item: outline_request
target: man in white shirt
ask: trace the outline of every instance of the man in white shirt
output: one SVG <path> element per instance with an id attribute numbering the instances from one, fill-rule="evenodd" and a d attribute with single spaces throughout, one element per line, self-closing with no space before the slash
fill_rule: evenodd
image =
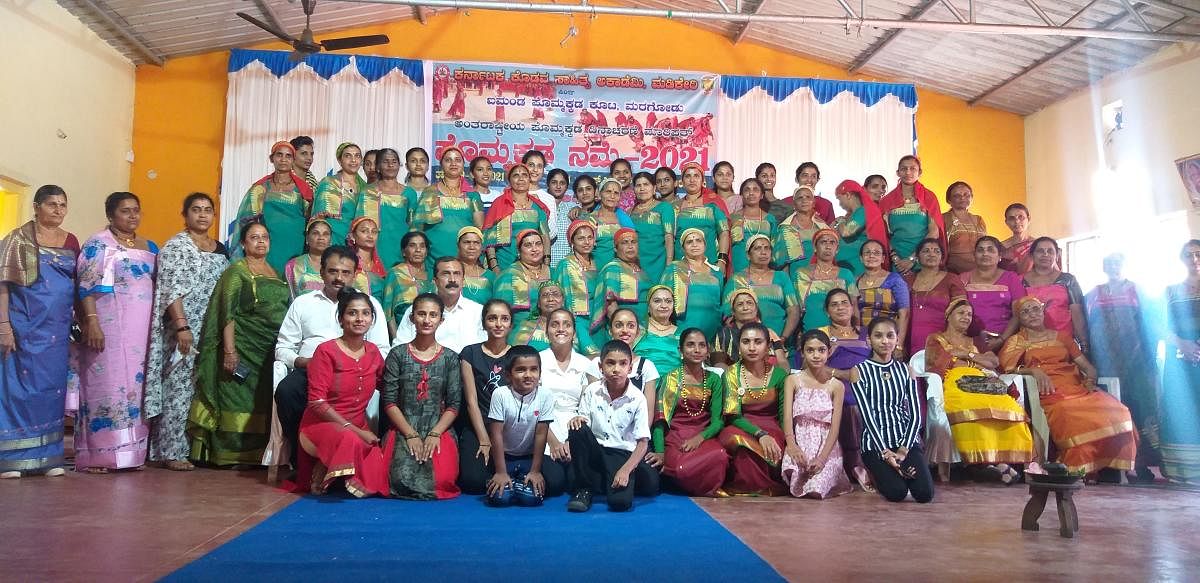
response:
<path id="1" fill-rule="evenodd" d="M 291 445 L 295 456 L 299 425 L 307 403 L 307 366 L 316 349 L 321 343 L 342 336 L 343 332 L 337 316 L 338 294 L 354 277 L 357 270 L 358 256 L 352 249 L 344 246 L 331 246 L 323 252 L 321 259 L 321 274 L 324 284 L 323 288 L 300 295 L 291 304 L 280 327 L 275 348 L 275 359 L 285 364 L 291 370 L 277 387 L 274 396 L 277 414 L 285 437 Z M 388 335 L 381 305 L 372 296 L 371 303 L 377 317 L 366 335 L 366 339 L 376 345 L 385 358 L 389 350 Z"/>
<path id="2" fill-rule="evenodd" d="M 544 153 L 539 150 L 529 150 L 522 157 L 522 163 L 530 170 L 530 194 L 536 196 L 548 209 L 547 223 L 551 241 L 557 239 L 558 233 L 557 225 L 560 219 L 557 212 L 557 201 L 546 189 L 539 187 L 545 171 L 546 161 Z M 551 242 L 546 242 L 548 248 Z"/>
<path id="3" fill-rule="evenodd" d="M 467 345 L 483 342 L 487 339 L 482 323 L 482 305 L 462 296 L 462 284 L 465 276 L 463 266 L 457 258 L 447 256 L 437 259 L 434 268 L 434 277 L 437 294 L 444 304 L 443 320 L 435 332 L 435 338 L 437 343 L 458 353 Z M 411 318 L 412 310 L 410 305 L 397 323 L 396 337 L 393 346 L 410 342 L 416 337 L 416 330 Z"/>
<path id="4" fill-rule="evenodd" d="M 609 511 L 624 511 L 632 509 L 634 493 L 645 497 L 657 495 L 659 487 L 659 473 L 644 461 L 650 435 L 647 407 L 644 395 L 629 380 L 633 351 L 621 340 L 612 340 L 605 344 L 601 352 L 601 366 L 603 379 L 588 386 L 581 395 L 576 416 L 569 423 L 569 441 L 575 480 L 574 492 L 567 506 L 568 511 L 585 512 L 591 508 L 592 492 L 606 492 Z"/>

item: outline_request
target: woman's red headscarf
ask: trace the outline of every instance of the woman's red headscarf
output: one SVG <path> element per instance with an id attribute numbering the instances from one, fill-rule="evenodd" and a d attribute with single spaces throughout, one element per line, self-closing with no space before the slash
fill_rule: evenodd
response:
<path id="1" fill-rule="evenodd" d="M 354 241 L 353 233 L 357 226 L 365 221 L 376 222 L 373 218 L 365 216 L 360 216 L 352 221 L 346 239 L 346 244 L 356 250 L 360 249 Z M 376 247 L 371 250 L 372 258 L 372 267 L 371 272 L 381 277 L 386 277 L 387 274 L 381 260 Z M 363 271 L 361 261 L 359 267 L 359 272 Z"/>
<path id="2" fill-rule="evenodd" d="M 492 204 L 485 217 L 483 228 L 487 229 L 504 219 L 512 215 L 516 210 L 514 197 L 510 186 L 506 186 L 503 192 Z M 536 195 L 528 194 L 527 197 L 531 203 L 541 208 L 549 218 L 550 210 Z M 518 168 L 523 168 L 528 172 L 529 168 L 520 162 L 511 166 L 506 173 L 506 178 L 510 183 L 512 172 Z"/>
<path id="3" fill-rule="evenodd" d="M 304 200 L 311 203 L 313 199 L 313 191 L 311 186 L 294 172 L 290 173 L 294 186 Z M 278 141 L 270 148 L 270 156 L 280 149 L 286 149 L 290 151 L 295 158 L 296 152 L 295 148 L 289 141 Z M 272 179 L 274 173 L 272 172 L 253 184 L 258 185 L 264 185 Z"/>
<path id="4" fill-rule="evenodd" d="M 879 207 L 866 190 L 856 181 L 848 179 L 840 183 L 835 191 L 837 194 L 854 193 L 858 196 L 860 203 L 864 210 L 867 238 L 880 242 L 884 248 L 884 264 L 885 270 L 889 265 L 890 249 L 886 224 Z"/>
<path id="5" fill-rule="evenodd" d="M 918 181 L 913 184 L 914 195 L 918 203 L 939 229 L 939 237 L 943 249 L 947 249 L 946 231 L 939 201 L 937 196 Z M 884 217 L 891 211 L 904 206 L 903 182 L 899 182 L 894 189 L 883 197 L 879 202 L 879 210 Z M 920 161 L 914 155 L 913 159 L 920 165 Z"/>
<path id="6" fill-rule="evenodd" d="M 818 254 L 816 251 L 817 243 L 820 238 L 825 235 L 832 236 L 837 244 L 840 246 L 841 242 L 840 235 L 833 228 L 824 228 L 816 231 L 813 235 L 811 240 L 813 245 L 813 253 L 810 259 L 810 264 L 816 264 Z"/>
<path id="7" fill-rule="evenodd" d="M 725 215 L 728 220 L 731 215 L 723 198 L 710 189 L 702 182 L 701 191 L 701 200 L 706 204 L 711 203 L 716 205 Z M 705 171 L 704 167 L 697 162 L 687 162 L 681 166 L 680 173 L 681 178 L 686 171 L 691 168 L 697 169 L 703 178 Z"/>

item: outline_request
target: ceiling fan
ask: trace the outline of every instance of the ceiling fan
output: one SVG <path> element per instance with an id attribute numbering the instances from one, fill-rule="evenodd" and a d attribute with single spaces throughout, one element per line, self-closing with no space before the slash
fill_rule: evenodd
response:
<path id="1" fill-rule="evenodd" d="M 316 0 L 301 0 L 306 18 L 305 27 L 299 38 L 293 37 L 271 25 L 243 12 L 236 12 L 236 15 L 291 45 L 294 50 L 289 58 L 293 61 L 302 60 L 308 56 L 323 51 L 333 51 L 387 44 L 391 41 L 387 35 L 371 35 L 337 38 L 320 41 L 315 41 L 310 25 L 310 20 L 315 8 Z"/>

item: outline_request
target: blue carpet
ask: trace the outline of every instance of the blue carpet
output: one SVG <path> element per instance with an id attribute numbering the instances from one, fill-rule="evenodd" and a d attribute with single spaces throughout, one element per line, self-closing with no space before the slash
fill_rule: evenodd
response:
<path id="1" fill-rule="evenodd" d="M 644 580 L 649 581 L 783 581 L 779 574 L 749 548 L 686 497 L 666 495 L 653 499 L 636 499 L 633 512 L 610 513 L 601 500 L 585 515 L 565 511 L 566 496 L 556 497 L 540 508 L 488 508 L 477 498 L 465 496 L 442 502 L 412 502 L 378 499 L 303 498 L 224 545 L 166 577 L 164 581 L 280 581 L 343 580 L 466 581 L 478 579 L 524 581 Z"/>

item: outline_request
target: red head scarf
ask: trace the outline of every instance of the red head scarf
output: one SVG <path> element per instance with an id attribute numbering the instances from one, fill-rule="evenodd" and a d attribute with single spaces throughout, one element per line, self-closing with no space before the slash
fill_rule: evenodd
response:
<path id="1" fill-rule="evenodd" d="M 487 229 L 504 219 L 512 215 L 516 210 L 514 197 L 511 187 L 506 187 L 500 196 L 494 201 L 486 214 L 483 227 Z M 536 195 L 529 194 L 528 198 L 530 202 L 543 210 L 549 218 L 550 210 Z M 528 169 L 524 164 L 516 163 L 507 169 L 506 177 L 511 183 L 511 176 L 513 171 L 518 168 Z"/>
<path id="2" fill-rule="evenodd" d="M 701 199 L 706 204 L 711 203 L 717 205 L 720 210 L 724 213 L 727 219 L 731 216 L 727 206 L 723 198 L 711 190 L 702 182 L 701 191 Z M 699 162 L 687 162 L 681 166 L 680 175 L 681 181 L 683 175 L 688 169 L 695 168 L 701 173 L 702 177 L 706 173 L 704 168 Z"/>
<path id="3" fill-rule="evenodd" d="M 856 181 L 848 179 L 840 183 L 835 191 L 839 195 L 853 192 L 857 195 L 864 212 L 866 224 L 865 228 L 868 239 L 879 241 L 884 246 L 884 267 L 888 267 L 890 252 L 890 247 L 886 225 L 879 207 L 866 190 Z"/>
<path id="4" fill-rule="evenodd" d="M 311 203 L 313 199 L 313 191 L 310 185 L 293 171 L 290 174 L 295 188 L 304 200 Z M 290 142 L 281 140 L 272 145 L 270 151 L 270 157 L 281 148 L 289 150 L 295 158 L 296 153 L 296 149 Z M 264 185 L 274 177 L 272 173 L 255 182 L 255 185 Z"/>
<path id="5" fill-rule="evenodd" d="M 942 212 L 938 198 L 935 194 L 918 181 L 913 184 L 914 195 L 918 203 L 927 214 L 930 220 L 936 224 L 939 230 L 939 237 L 943 249 L 947 249 L 946 232 Z M 880 199 L 878 207 L 882 215 L 886 217 L 889 212 L 904 205 L 903 182 L 899 182 L 893 190 Z M 917 160 L 918 166 L 921 161 Z"/>

